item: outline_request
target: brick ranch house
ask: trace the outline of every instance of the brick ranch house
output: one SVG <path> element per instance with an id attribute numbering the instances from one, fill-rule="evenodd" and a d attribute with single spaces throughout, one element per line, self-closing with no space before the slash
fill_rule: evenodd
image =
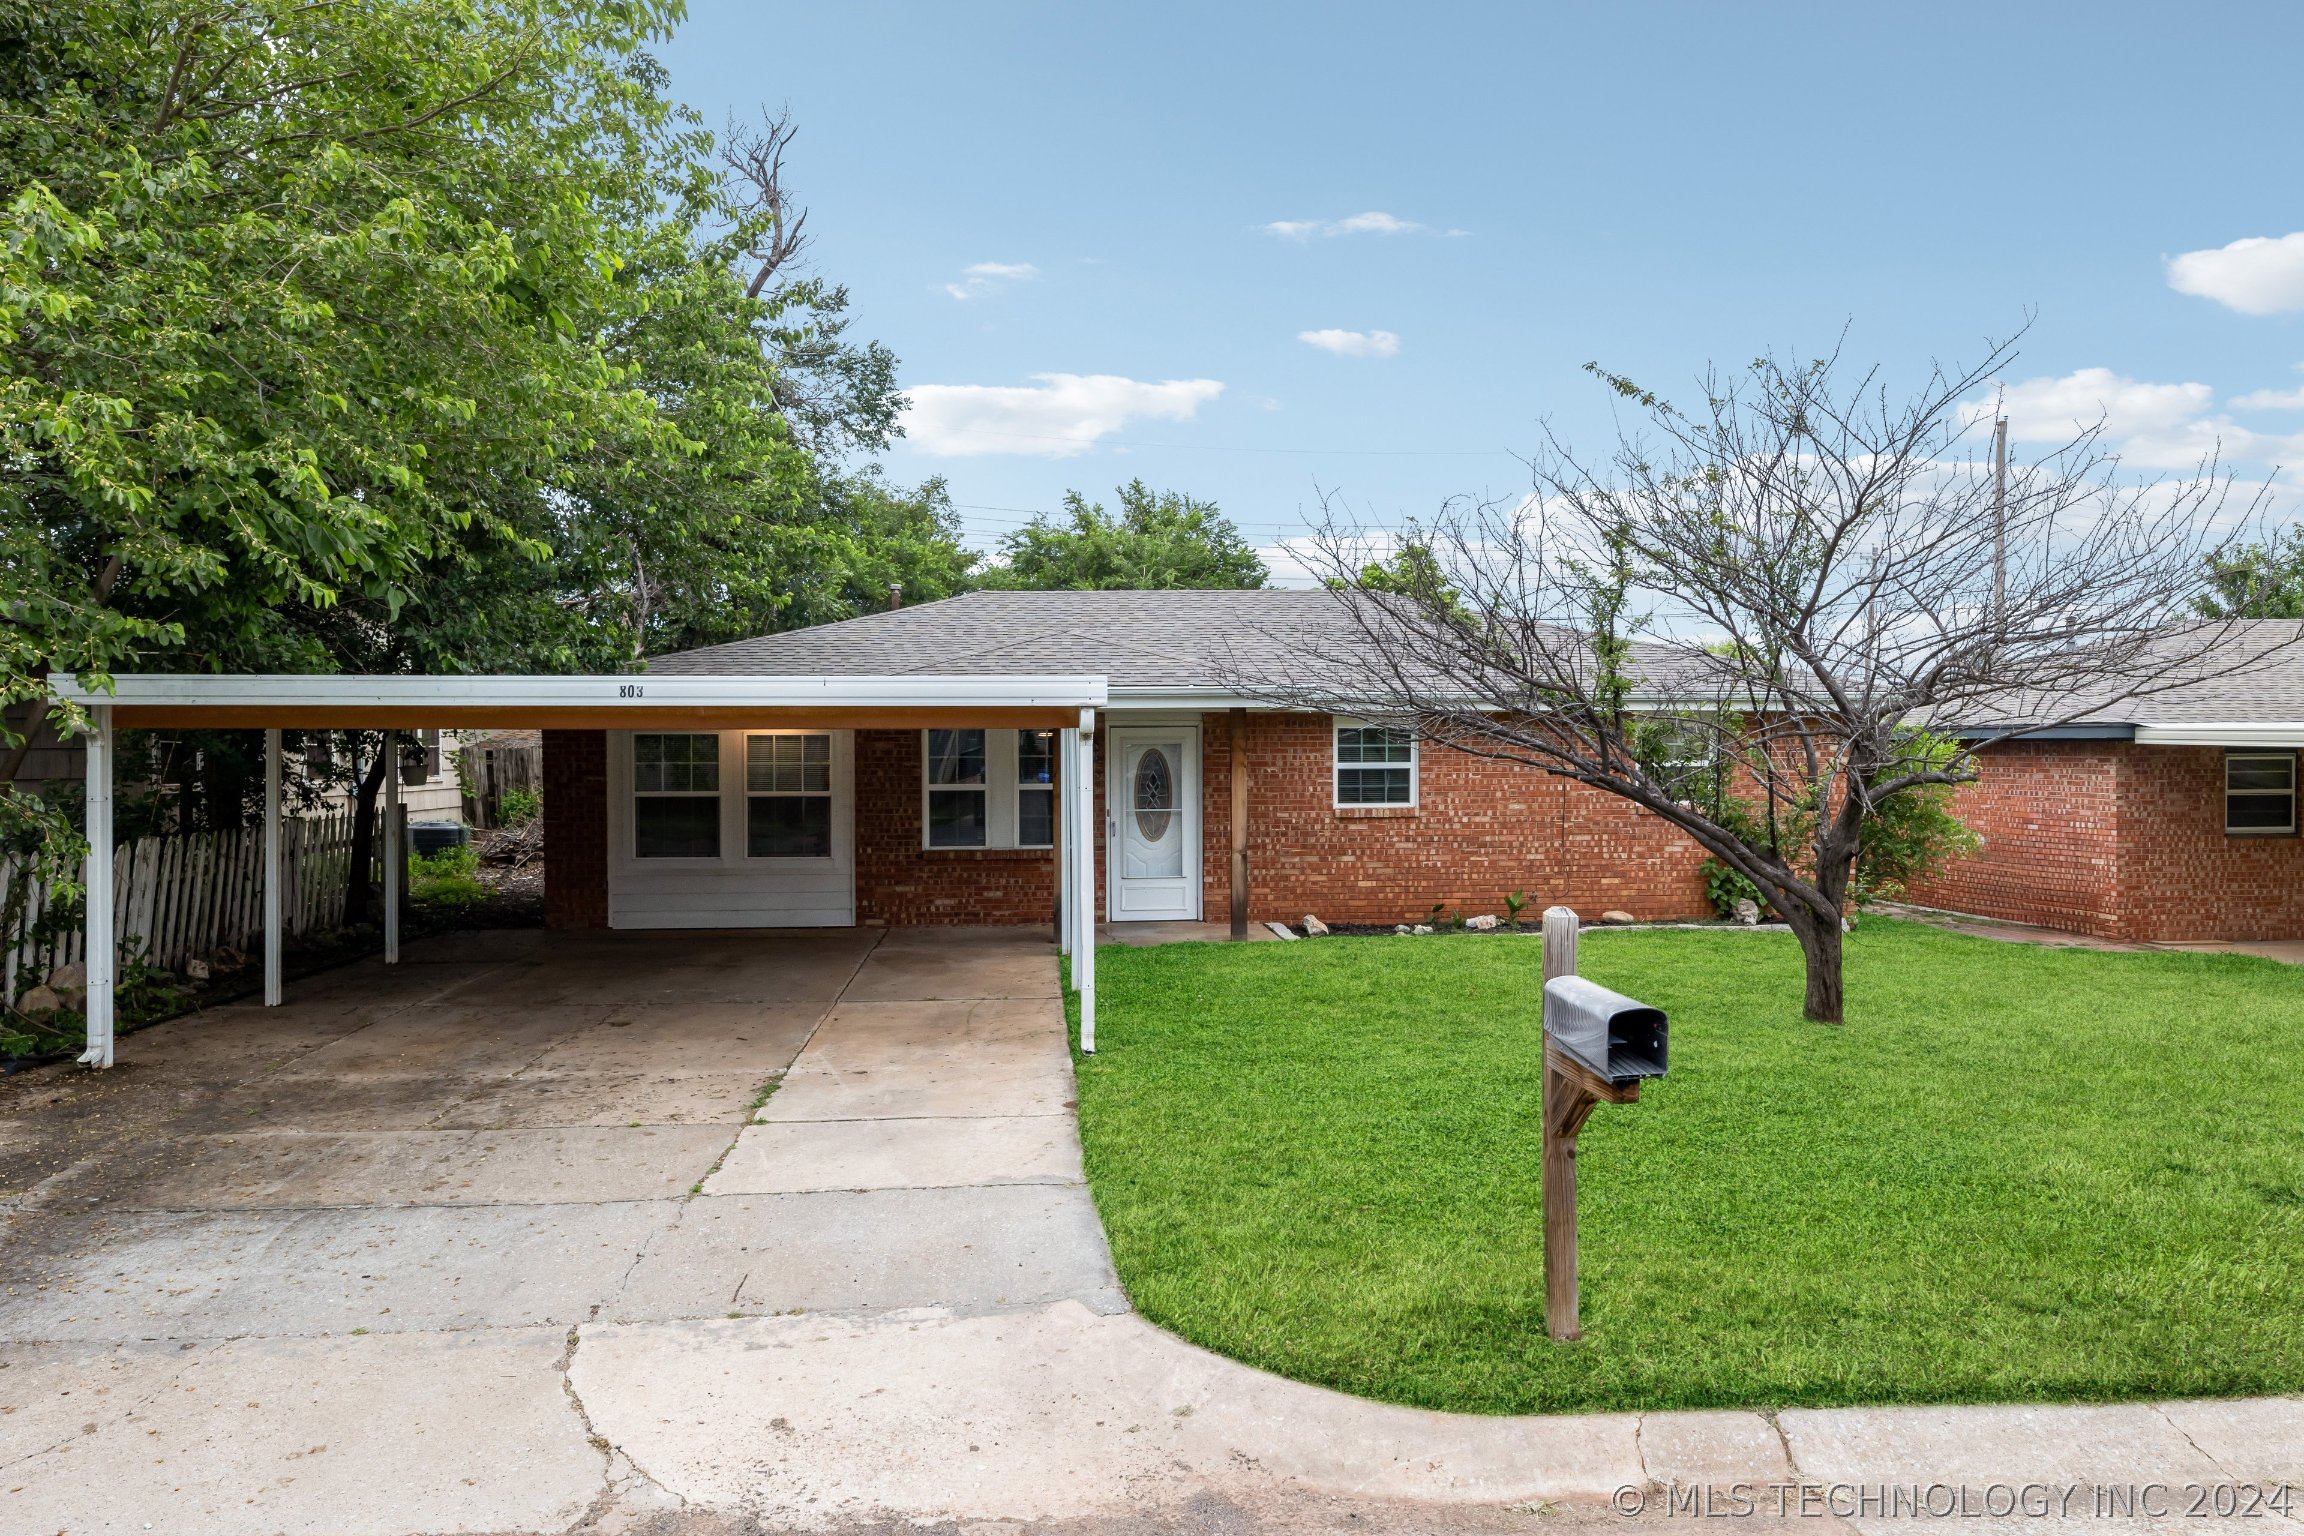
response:
<path id="1" fill-rule="evenodd" d="M 266 1003 L 282 1001 L 279 844 L 283 731 L 508 728 L 543 732 L 548 923 L 563 929 L 1055 923 L 1082 1000 L 1083 1045 L 1093 1043 L 1094 922 L 1210 919 L 1395 923 L 1440 907 L 1493 912 L 1516 890 L 1531 903 L 1665 920 L 1708 915 L 1698 846 L 1630 803 L 1540 770 L 1422 746 L 1403 731 L 1262 702 L 1241 658 L 1263 656 L 1276 694 L 1299 657 L 1336 652 L 1351 622 L 1329 592 L 1262 591 L 986 593 L 658 658 L 645 676 L 363 676 L 118 674 L 101 694 L 57 678 L 55 692 L 87 708 L 88 1063 L 111 1065 L 116 926 L 113 756 L 120 729 L 262 729 L 267 769 L 263 894 Z M 1909 893 L 1925 905 L 2131 940 L 2304 938 L 2304 839 L 2299 839 L 2298 756 L 2304 742 L 2304 624 L 2266 620 L 2258 639 L 2288 645 L 2269 661 L 2010 740 L 2006 721 L 1937 726 L 1988 743 L 1956 803 L 1982 847 Z M 397 962 L 396 905 L 387 900 L 386 963 Z"/>
<path id="2" fill-rule="evenodd" d="M 1524 891 L 1530 903 L 1663 919 L 1709 916 L 1696 845 L 1627 802 L 1535 769 L 1432 748 L 1350 719 L 1272 708 L 1223 681 L 1241 656 L 1265 656 L 1283 673 L 1292 637 L 1333 639 L 1344 618 L 1326 591 L 986 592 L 654 659 L 649 678 L 1095 674 L 1109 685 L 1094 731 L 1095 911 L 1105 921 L 1225 919 L 1243 889 L 1249 920 L 1385 923 L 1421 920 L 1436 904 L 1467 914 L 1503 911 L 1506 892 Z M 544 738 L 548 921 L 559 927 L 1009 924 L 1048 923 L 1056 900 L 1051 731 L 962 728 L 686 732 L 546 731 Z"/>

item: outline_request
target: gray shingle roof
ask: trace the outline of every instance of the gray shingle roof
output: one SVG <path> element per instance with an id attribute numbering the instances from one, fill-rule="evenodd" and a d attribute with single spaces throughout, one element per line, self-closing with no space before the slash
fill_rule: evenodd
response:
<path id="1" fill-rule="evenodd" d="M 1085 674 L 1105 676 L 1114 690 L 1210 688 L 1264 679 L 1279 687 L 1303 683 L 1315 657 L 1350 653 L 1359 633 L 1334 592 L 1268 588 L 1248 590 L 1070 591 L 990 591 L 657 657 L 649 670 L 666 675 L 836 676 Z M 2230 667 L 2197 667 L 2183 686 L 2087 711 L 2086 719 L 2108 723 L 2304 722 L 2304 621 L 2264 620 L 2238 626 L 2228 639 Z M 1636 652 L 1652 678 L 1684 672 L 1688 660 L 1662 648 L 1638 646 Z M 2020 709 L 1991 712 L 1995 724 L 2029 717 Z M 2070 718 L 2074 703 L 2067 698 L 2049 706 L 2058 718 Z"/>
<path id="2" fill-rule="evenodd" d="M 2304 722 L 2304 620 L 2251 620 L 2234 622 L 2221 630 L 2212 649 L 2203 657 L 2182 646 L 2170 652 L 2169 685 L 2089 708 L 2083 699 L 2017 700 L 2000 711 L 1983 711 L 1997 722 L 2076 717 L 2082 723 L 2172 725 L 2211 723 L 2287 724 Z M 1980 718 L 1965 724 L 1992 723 Z"/>
<path id="3" fill-rule="evenodd" d="M 1216 688 L 1240 658 L 1274 657 L 1346 642 L 1352 628 L 1335 595 L 1323 590 L 991 591 L 658 657 L 649 670 L 672 675 L 985 675 L 1088 674 L 1105 676 L 1115 688 Z"/>

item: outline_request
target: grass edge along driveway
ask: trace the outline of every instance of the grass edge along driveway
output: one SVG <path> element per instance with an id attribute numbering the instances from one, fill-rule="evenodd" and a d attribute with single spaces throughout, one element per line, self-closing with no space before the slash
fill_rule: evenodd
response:
<path id="1" fill-rule="evenodd" d="M 1333 938 L 1290 944 L 1099 949 L 1099 1054 L 1077 1063 L 1086 1170 L 1124 1282 L 1143 1315 L 1197 1344 L 1284 1375 L 1399 1404 L 1490 1413 L 2279 1394 L 2304 1387 L 2304 970 L 2243 957 L 2041 949 L 1871 918 L 1849 940 L 1849 1023 L 1822 1027 L 1800 1019 L 1800 957 L 1789 936 L 1745 931 L 1588 931 L 1582 973 L 1670 1011 L 1672 1072 L 1632 1106 L 1601 1106 L 1581 1138 L 1583 1342 L 1555 1346 L 1544 1332 L 1539 1188 L 1540 944 L 1519 935 Z"/>

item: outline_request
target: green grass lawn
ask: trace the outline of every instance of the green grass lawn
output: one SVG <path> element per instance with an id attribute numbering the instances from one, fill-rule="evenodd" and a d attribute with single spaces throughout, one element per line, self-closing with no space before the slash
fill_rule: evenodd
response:
<path id="1" fill-rule="evenodd" d="M 1672 1071 L 1635 1105 L 1598 1107 L 1580 1142 L 1583 1342 L 1556 1346 L 1544 1333 L 1539 1183 L 1540 944 L 1517 936 L 1386 937 L 1099 950 L 1099 1055 L 1080 1061 L 1080 1109 L 1089 1178 L 1127 1288 L 1145 1316 L 1189 1339 L 1251 1364 L 1382 1400 L 1479 1412 L 2213 1395 L 2304 1390 L 2304 970 L 2238 957 L 2047 950 L 1871 918 L 1849 939 L 1847 1025 L 1804 1023 L 1797 947 L 1786 935 L 1672 930 L 1586 933 L 1582 973 L 1670 1011 Z"/>

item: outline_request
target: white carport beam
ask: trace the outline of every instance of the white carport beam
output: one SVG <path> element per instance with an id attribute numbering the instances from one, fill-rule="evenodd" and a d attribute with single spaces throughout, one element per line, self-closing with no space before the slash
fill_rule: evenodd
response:
<path id="1" fill-rule="evenodd" d="M 384 834 L 382 839 L 384 874 L 384 964 L 397 964 L 399 960 L 400 932 L 400 887 L 405 874 L 405 854 L 400 845 L 400 815 L 399 732 L 387 730 L 382 738 L 385 761 L 384 786 Z M 361 887 L 365 888 L 366 871 L 359 871 Z"/>
<path id="2" fill-rule="evenodd" d="M 265 816 L 262 851 L 263 867 L 263 904 L 264 1006 L 279 1006 L 282 1001 L 282 773 L 280 729 L 265 730 Z"/>
<path id="3" fill-rule="evenodd" d="M 1093 675 L 1000 676 L 911 674 L 895 676 L 579 675 L 306 675 L 114 674 L 112 692 L 90 692 L 67 677 L 50 682 L 60 699 L 116 705 L 122 727 L 410 729 L 469 725 L 625 729 L 757 728 L 787 720 L 823 727 L 956 725 L 1041 728 L 1066 724 L 1076 710 L 1101 707 L 1110 695 L 1105 677 Z"/>
<path id="4" fill-rule="evenodd" d="M 94 1068 L 113 1066 L 116 950 L 114 872 L 114 815 L 113 730 L 110 705 L 96 704 L 89 710 L 93 721 L 85 746 L 87 859 L 85 869 L 85 984 L 86 1049 L 78 1060 Z"/>
<path id="5" fill-rule="evenodd" d="M 1071 954 L 1075 903 L 1071 849 L 1072 802 L 1078 791 L 1077 752 L 1077 732 L 1072 727 L 1059 729 L 1056 766 L 1058 814 L 1054 828 L 1058 910 L 1057 939 L 1061 956 Z"/>
<path id="6" fill-rule="evenodd" d="M 1094 709 L 1081 709 L 1077 743 L 1082 768 L 1076 780 L 1082 792 L 1075 797 L 1075 885 L 1080 894 L 1074 954 L 1074 977 L 1079 996 L 1081 1049 L 1084 1054 L 1095 1053 L 1095 942 L 1096 930 Z"/>

